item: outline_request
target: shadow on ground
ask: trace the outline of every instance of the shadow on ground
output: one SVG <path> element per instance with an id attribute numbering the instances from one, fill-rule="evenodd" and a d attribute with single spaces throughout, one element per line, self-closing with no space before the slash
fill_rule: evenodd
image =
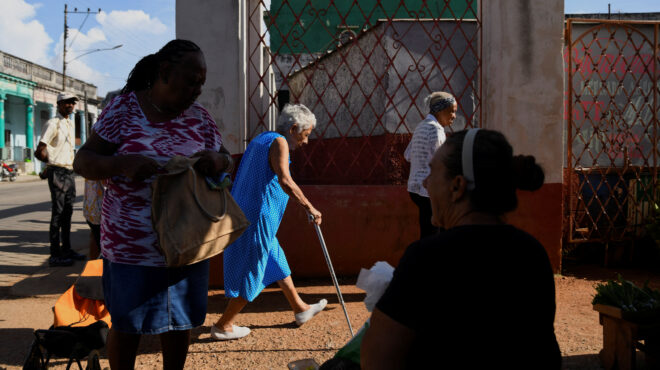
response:
<path id="1" fill-rule="evenodd" d="M 33 329 L 0 329 L 0 355 L 3 365 L 22 367 L 28 354 L 29 354 L 32 344 L 35 338 Z M 49 368 L 57 367 L 62 368 L 66 367 L 68 358 L 52 357 L 49 362 Z M 107 358 L 104 348 L 100 353 L 102 358 Z M 73 369 L 78 369 L 78 366 L 74 362 L 71 367 Z M 84 367 L 86 363 L 86 358 L 80 362 Z M 17 343 L 20 344 L 21 349 L 16 351 Z"/>
<path id="2" fill-rule="evenodd" d="M 562 357 L 562 369 L 566 369 L 597 370 L 603 369 L 600 363 L 600 360 L 598 354 L 588 354 L 586 355 L 580 355 L 566 356 Z"/>
<path id="3" fill-rule="evenodd" d="M 23 297 L 55 295 L 61 295 L 73 285 L 85 266 L 85 261 L 77 261 L 74 265 L 66 267 L 45 267 L 37 273 L 17 283 L 8 290 L 11 295 Z"/>
<path id="4" fill-rule="evenodd" d="M 28 213 L 44 211 L 50 211 L 51 201 L 36 203 L 32 204 L 19 206 L 5 209 L 0 211 L 0 219 L 19 215 Z M 81 195 L 75 198 L 74 203 L 83 202 L 83 196 Z"/>
<path id="5" fill-rule="evenodd" d="M 249 303 L 241 312 L 244 313 L 256 313 L 273 312 L 290 311 L 291 309 L 282 292 L 278 290 L 263 291 L 254 301 Z M 229 299 L 224 296 L 224 292 L 214 291 L 214 294 L 209 294 L 208 307 L 208 313 L 221 313 L 224 311 Z M 336 293 L 330 292 L 326 294 L 309 294 L 301 293 L 300 296 L 306 303 L 315 303 L 322 299 L 327 299 L 329 304 L 339 303 Z M 342 293 L 343 298 L 346 303 L 353 302 L 360 302 L 364 301 L 365 293 L 352 293 L 348 294 Z"/>
<path id="6" fill-rule="evenodd" d="M 33 330 L 25 328 L 13 329 L 15 328 L 6 328 L 4 329 L 0 329 L 0 358 L 3 359 L 1 363 L 11 366 L 22 366 L 31 344 L 34 338 Z M 17 342 L 23 350 L 17 350 Z"/>
<path id="7" fill-rule="evenodd" d="M 650 286 L 657 289 L 660 288 L 660 273 L 655 270 L 639 268 L 616 267 L 608 268 L 596 264 L 584 265 L 564 264 L 562 271 L 562 275 L 573 277 L 578 279 L 582 279 L 595 282 L 594 284 L 612 279 L 615 280 L 619 274 L 624 279 L 632 281 L 636 284 L 641 285 L 648 280 Z"/>

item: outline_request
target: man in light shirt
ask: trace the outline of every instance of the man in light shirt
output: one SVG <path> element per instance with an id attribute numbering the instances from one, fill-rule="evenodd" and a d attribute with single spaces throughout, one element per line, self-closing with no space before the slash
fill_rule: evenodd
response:
<path id="1" fill-rule="evenodd" d="M 70 93 L 60 93 L 57 99 L 57 116 L 51 119 L 45 124 L 42 136 L 35 152 L 35 157 L 48 165 L 46 170 L 49 188 L 51 193 L 52 209 L 49 234 L 50 244 L 50 251 L 49 266 L 67 266 L 72 265 L 74 260 L 85 260 L 85 256 L 76 252 L 71 249 L 70 237 L 71 221 L 75 196 L 75 180 L 72 166 L 74 157 L 75 139 L 75 122 L 69 118 L 75 107 L 78 97 Z"/>

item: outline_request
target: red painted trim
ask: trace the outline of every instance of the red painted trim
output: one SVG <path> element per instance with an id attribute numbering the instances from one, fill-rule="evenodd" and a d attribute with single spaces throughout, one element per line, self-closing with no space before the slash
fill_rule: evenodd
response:
<path id="1" fill-rule="evenodd" d="M 340 275 L 355 275 L 363 268 L 368 268 L 378 261 L 387 261 L 393 265 L 397 264 L 406 247 L 420 236 L 416 210 L 404 186 L 382 186 L 303 185 L 301 190 L 323 214 L 322 230 L 336 273 Z M 506 216 L 506 221 L 534 235 L 546 248 L 555 272 L 559 272 L 561 267 L 562 209 L 562 184 L 546 184 L 537 192 L 519 192 L 519 209 Z M 308 223 L 303 208 L 291 201 L 288 206 L 278 233 L 278 237 L 288 259 L 294 279 L 302 277 L 330 277 L 314 227 Z M 222 285 L 221 257 L 215 257 L 211 264 L 211 285 Z"/>
<path id="2" fill-rule="evenodd" d="M 517 210 L 505 216 L 505 221 L 515 226 L 528 232 L 540 241 L 545 248 L 549 257 L 555 273 L 559 273 L 561 270 L 563 210 L 563 186 L 560 182 L 559 183 L 546 184 L 540 189 L 534 192 L 522 191 L 518 191 L 518 198 L 519 202 Z"/>

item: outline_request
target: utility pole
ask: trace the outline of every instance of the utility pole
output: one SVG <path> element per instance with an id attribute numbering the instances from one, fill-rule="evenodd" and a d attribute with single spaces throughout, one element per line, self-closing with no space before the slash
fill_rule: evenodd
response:
<path id="1" fill-rule="evenodd" d="M 67 5 L 65 2 L 64 7 L 64 22 L 63 45 L 63 62 L 62 73 L 63 77 L 62 86 L 62 90 L 64 93 L 66 86 L 66 64 L 67 42 L 68 33 L 67 18 L 67 14 L 84 14 L 88 15 L 93 14 L 97 14 L 101 12 L 100 7 L 97 12 L 92 12 L 88 7 L 87 11 L 78 11 L 77 8 L 74 8 L 74 11 L 67 11 Z"/>
<path id="2" fill-rule="evenodd" d="M 64 7 L 64 23 L 63 44 L 63 64 L 62 73 L 63 77 L 62 86 L 62 91 L 65 92 L 66 80 L 66 46 L 68 30 L 67 23 L 67 5 L 65 2 Z"/>

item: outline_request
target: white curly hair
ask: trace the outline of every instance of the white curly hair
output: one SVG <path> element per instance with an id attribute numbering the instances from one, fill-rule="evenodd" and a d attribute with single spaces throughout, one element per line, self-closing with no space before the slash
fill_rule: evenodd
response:
<path id="1" fill-rule="evenodd" d="M 277 132 L 284 135 L 289 132 L 290 128 L 295 124 L 297 125 L 297 132 L 299 133 L 310 128 L 315 128 L 316 124 L 316 118 L 309 108 L 302 104 L 286 104 L 280 113 L 277 125 Z"/>

